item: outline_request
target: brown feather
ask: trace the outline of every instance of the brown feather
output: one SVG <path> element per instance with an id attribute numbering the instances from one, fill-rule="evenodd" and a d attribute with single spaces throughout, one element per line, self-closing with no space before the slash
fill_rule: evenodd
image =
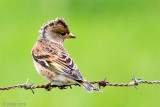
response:
<path id="1" fill-rule="evenodd" d="M 48 68 L 52 68 L 51 64 L 52 65 L 56 64 L 60 64 L 58 65 L 62 67 L 59 68 L 63 70 L 63 72 L 64 72 L 69 76 L 75 79 L 76 80 L 83 80 L 83 79 L 76 65 L 73 60 L 68 53 L 63 47 L 62 45 L 55 43 L 45 40 L 40 40 L 42 41 L 38 41 L 34 47 L 32 53 L 35 60 L 39 60 L 39 63 L 43 64 L 42 61 L 44 61 L 48 63 L 48 65 L 50 65 Z"/>

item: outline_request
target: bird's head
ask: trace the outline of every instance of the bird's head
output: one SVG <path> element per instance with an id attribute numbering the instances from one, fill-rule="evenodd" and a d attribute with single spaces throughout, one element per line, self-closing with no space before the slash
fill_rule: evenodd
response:
<path id="1" fill-rule="evenodd" d="M 42 26 L 40 32 L 39 30 L 40 36 L 40 40 L 41 38 L 45 39 L 44 38 L 51 41 L 63 44 L 64 40 L 71 38 L 76 38 L 72 33 L 71 35 L 69 28 L 67 24 L 63 18 L 58 18 L 55 20 L 47 22 Z"/>

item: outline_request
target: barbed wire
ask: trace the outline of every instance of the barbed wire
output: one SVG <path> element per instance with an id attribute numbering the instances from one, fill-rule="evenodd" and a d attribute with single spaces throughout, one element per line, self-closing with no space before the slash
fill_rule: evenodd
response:
<path id="1" fill-rule="evenodd" d="M 132 80 L 130 83 L 114 83 L 108 82 L 107 83 L 106 78 L 104 80 L 96 81 L 92 81 L 89 83 L 94 84 L 98 84 L 99 86 L 99 88 L 109 86 L 115 86 L 119 87 L 118 86 L 122 87 L 126 86 L 124 87 L 134 86 L 136 89 L 138 85 L 143 83 L 146 84 L 160 84 L 160 81 L 152 81 L 142 80 L 145 78 L 140 78 L 136 79 L 135 75 L 134 77 L 133 75 Z M 47 90 L 48 91 L 49 91 L 53 88 L 59 87 L 57 88 L 61 89 L 65 89 L 69 86 L 72 90 L 72 86 L 74 85 L 75 86 L 80 86 L 79 84 L 68 85 L 63 86 L 51 85 L 52 82 L 48 82 L 48 83 L 44 85 L 39 85 L 33 86 L 32 87 L 33 83 L 29 85 L 28 83 L 29 79 L 28 78 L 25 84 L 15 85 L 7 87 L 0 87 L 0 90 L 8 90 L 16 88 L 23 88 L 27 90 L 29 89 L 32 90 L 33 94 L 34 94 L 33 88 L 34 89 L 39 88 L 43 88 Z"/>

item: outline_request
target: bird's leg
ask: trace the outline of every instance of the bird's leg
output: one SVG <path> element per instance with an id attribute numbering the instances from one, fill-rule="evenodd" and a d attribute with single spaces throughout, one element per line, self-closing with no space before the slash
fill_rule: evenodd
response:
<path id="1" fill-rule="evenodd" d="M 45 84 L 45 88 L 48 92 L 49 91 L 52 89 L 51 85 L 52 81 L 49 81 L 49 82 Z"/>

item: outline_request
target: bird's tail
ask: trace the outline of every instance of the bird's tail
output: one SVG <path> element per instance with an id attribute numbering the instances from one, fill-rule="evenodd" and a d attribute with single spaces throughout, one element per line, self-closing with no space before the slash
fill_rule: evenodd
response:
<path id="1" fill-rule="evenodd" d="M 88 82 L 87 81 L 83 81 L 81 84 L 81 86 L 85 88 L 87 92 L 91 93 L 93 91 L 102 92 L 102 90 L 92 85 Z"/>

